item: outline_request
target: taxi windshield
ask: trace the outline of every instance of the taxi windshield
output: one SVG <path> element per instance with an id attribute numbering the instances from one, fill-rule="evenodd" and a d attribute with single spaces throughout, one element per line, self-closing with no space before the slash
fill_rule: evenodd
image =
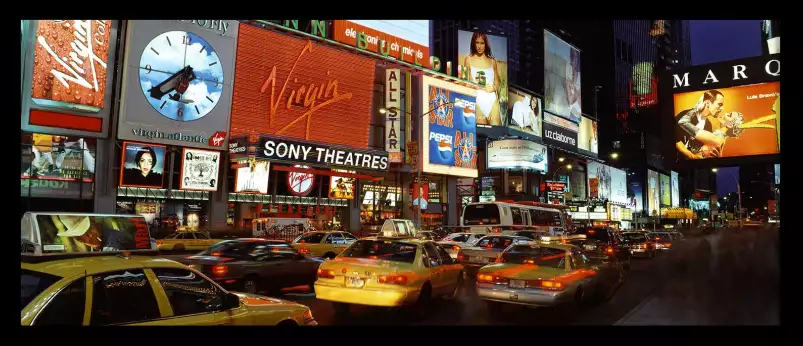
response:
<path id="1" fill-rule="evenodd" d="M 418 246 L 407 242 L 387 240 L 359 240 L 341 253 L 341 257 L 378 259 L 406 263 L 414 263 L 416 251 Z"/>
<path id="2" fill-rule="evenodd" d="M 502 256 L 504 263 L 517 264 L 532 264 L 547 267 L 561 269 L 565 269 L 565 261 L 568 254 L 565 250 L 560 249 L 527 245 L 516 245 L 504 252 Z"/>
<path id="3" fill-rule="evenodd" d="M 514 239 L 509 237 L 484 237 L 474 246 L 479 247 L 499 249 L 504 249 L 511 245 L 514 241 Z"/>
<path id="4" fill-rule="evenodd" d="M 21 309 L 23 309 L 35 298 L 41 293 L 56 282 L 63 278 L 61 277 L 34 271 L 22 269 L 21 272 Z"/>

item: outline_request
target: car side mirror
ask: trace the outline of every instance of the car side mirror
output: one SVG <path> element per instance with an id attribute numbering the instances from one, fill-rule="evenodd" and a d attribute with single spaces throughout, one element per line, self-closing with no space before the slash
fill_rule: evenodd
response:
<path id="1" fill-rule="evenodd" d="M 223 301 L 223 310 L 227 310 L 234 309 L 240 307 L 240 297 L 232 293 L 228 293 L 224 296 Z"/>

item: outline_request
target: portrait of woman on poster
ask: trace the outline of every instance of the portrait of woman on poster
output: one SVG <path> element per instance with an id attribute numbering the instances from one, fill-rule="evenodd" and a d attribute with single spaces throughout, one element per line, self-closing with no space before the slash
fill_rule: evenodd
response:
<path id="1" fill-rule="evenodd" d="M 469 67 L 469 72 L 471 81 L 485 87 L 477 90 L 477 124 L 481 124 L 497 126 L 503 125 L 500 113 L 500 107 L 499 98 L 497 92 L 499 88 L 499 71 L 497 66 L 497 62 L 493 55 L 487 35 L 483 33 L 476 32 L 471 36 L 470 54 L 464 59 L 463 66 Z"/>
<path id="2" fill-rule="evenodd" d="M 582 115 L 581 108 L 581 81 L 580 76 L 581 72 L 580 67 L 580 52 L 574 49 L 570 49 L 570 64 L 566 65 L 566 88 L 567 104 L 569 108 L 569 113 L 578 117 Z"/>
<path id="3" fill-rule="evenodd" d="M 153 148 L 149 147 L 142 147 L 138 149 L 134 159 L 135 168 L 125 168 L 122 181 L 124 185 L 143 186 L 160 187 L 162 186 L 163 178 L 161 173 L 154 171 L 154 168 L 157 164 L 157 156 Z"/>

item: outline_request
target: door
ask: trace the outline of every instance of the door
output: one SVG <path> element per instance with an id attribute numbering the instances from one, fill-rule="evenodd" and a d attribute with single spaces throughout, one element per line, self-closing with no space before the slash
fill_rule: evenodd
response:
<path id="1" fill-rule="evenodd" d="M 344 249 L 348 247 L 353 241 L 347 240 L 344 233 L 338 232 L 334 232 L 329 235 L 332 239 L 333 250 L 337 254 L 341 253 Z"/>
<path id="2" fill-rule="evenodd" d="M 297 270 L 293 270 L 294 259 L 296 252 L 288 243 L 276 243 L 272 242 L 259 245 L 254 249 L 252 256 L 252 264 L 257 267 L 260 278 L 260 286 L 269 289 L 278 289 L 295 286 L 299 280 L 300 274 Z"/>
<path id="3" fill-rule="evenodd" d="M 192 271 L 179 268 L 150 268 L 158 282 L 156 290 L 157 294 L 165 296 L 167 301 L 162 303 L 168 306 L 169 310 L 159 322 L 153 324 L 166 325 L 195 325 L 199 326 L 226 325 L 232 324 L 233 320 L 231 312 L 221 310 L 224 299 L 225 293 L 214 284 L 202 276 Z"/>
<path id="4" fill-rule="evenodd" d="M 75 280 L 59 291 L 57 295 L 45 303 L 46 305 L 38 315 L 32 320 L 32 325 L 39 326 L 79 326 L 84 325 L 85 320 L 86 296 L 86 276 Z"/>
<path id="5" fill-rule="evenodd" d="M 89 325 L 98 326 L 136 324 L 149 324 L 158 325 L 161 319 L 170 315 L 169 306 L 158 303 L 155 289 L 146 275 L 145 271 L 141 269 L 128 269 L 126 270 L 116 271 L 93 275 L 91 289 L 91 301 L 89 321 Z"/>
<path id="6" fill-rule="evenodd" d="M 429 267 L 430 277 L 430 281 L 432 288 L 433 296 L 441 296 L 448 290 L 447 283 L 447 279 L 445 275 L 445 268 L 440 258 L 438 251 L 433 242 L 428 242 L 423 243 L 424 253 L 426 254 Z"/>
<path id="7" fill-rule="evenodd" d="M 443 278 L 445 282 L 445 286 L 446 295 L 453 291 L 456 284 L 459 276 L 462 275 L 462 268 L 449 254 L 440 244 L 435 244 L 437 250 L 440 257 L 443 268 Z"/>

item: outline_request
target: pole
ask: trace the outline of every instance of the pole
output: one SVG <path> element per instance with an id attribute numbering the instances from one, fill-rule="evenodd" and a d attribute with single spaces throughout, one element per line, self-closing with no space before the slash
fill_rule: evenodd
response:
<path id="1" fill-rule="evenodd" d="M 737 178 L 737 188 L 738 198 L 739 226 L 742 226 L 742 197 L 741 188 Z"/>

